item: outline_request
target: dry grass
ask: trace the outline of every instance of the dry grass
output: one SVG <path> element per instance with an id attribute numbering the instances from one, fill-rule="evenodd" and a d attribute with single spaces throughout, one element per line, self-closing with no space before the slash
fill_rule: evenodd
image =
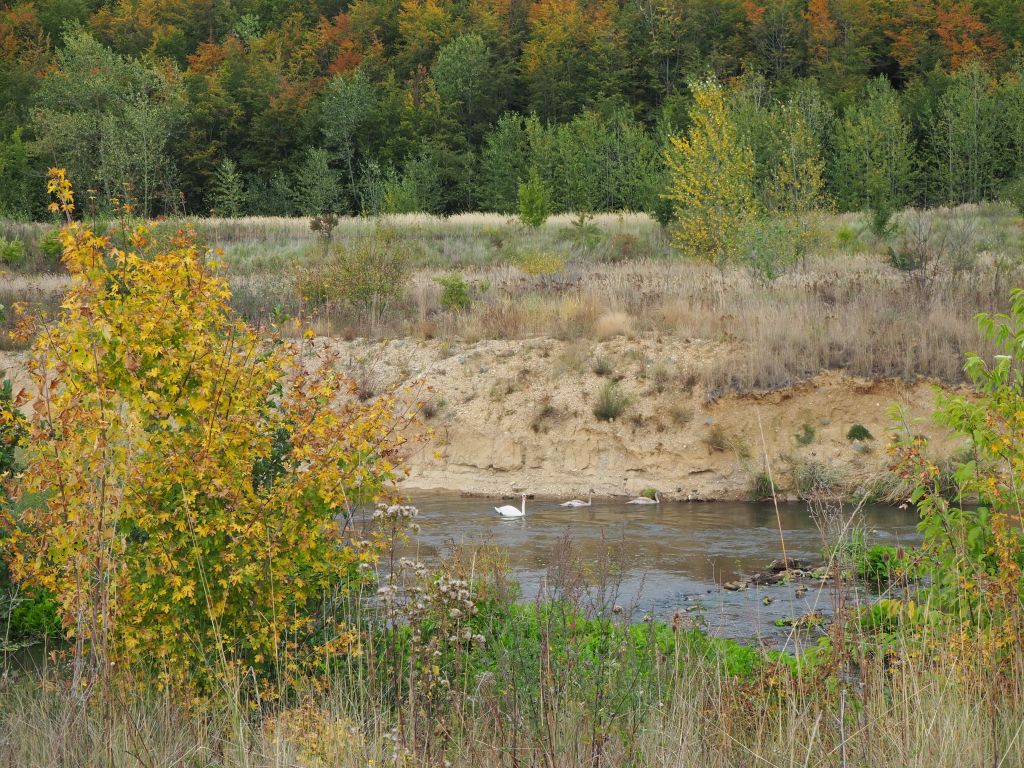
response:
<path id="1" fill-rule="evenodd" d="M 189 703 L 170 694 L 127 690 L 113 694 L 109 705 L 84 704 L 65 689 L 58 677 L 33 673 L 1 684 L 0 759 L 9 767 L 117 765 L 126 768 L 168 768 L 181 765 L 258 768 L 452 765 L 463 768 L 544 764 L 550 768 L 623 767 L 735 768 L 749 766 L 841 766 L 845 768 L 960 768 L 964 766 L 1019 766 L 1024 764 L 1024 709 L 1017 694 L 1022 680 L 1002 680 L 1006 688 L 964 674 L 962 666 L 869 662 L 838 693 L 810 680 L 754 683 L 730 678 L 721 665 L 689 656 L 681 648 L 662 659 L 664 688 L 644 693 L 650 702 L 607 731 L 596 729 L 590 702 L 574 700 L 573 691 L 553 688 L 547 701 L 515 703 L 515 692 L 498 692 L 486 674 L 467 700 L 453 693 L 444 718 L 432 722 L 449 746 L 441 753 L 416 746 L 431 736 L 413 732 L 397 705 L 339 676 L 326 678 L 300 700 L 247 709 L 227 692 L 204 704 Z M 538 705 L 549 721 L 548 730 L 528 731 L 512 715 Z"/>
<path id="2" fill-rule="evenodd" d="M 633 322 L 631 316 L 624 312 L 618 311 L 614 311 L 603 314 L 599 316 L 594 324 L 594 335 L 601 340 L 605 340 L 617 336 L 627 336 L 633 331 Z"/>
<path id="3" fill-rule="evenodd" d="M 689 369 L 711 399 L 724 392 L 778 388 L 831 368 L 870 378 L 930 376 L 945 382 L 961 382 L 963 355 L 969 351 L 985 352 L 973 319 L 978 312 L 1004 310 L 1010 288 L 1021 284 L 1022 221 L 1008 207 L 989 205 L 902 214 L 903 233 L 884 243 L 871 235 L 861 216 L 821 216 L 815 223 L 815 244 L 803 267 L 765 285 L 740 267 L 724 271 L 674 258 L 661 228 L 644 214 L 604 215 L 594 219 L 599 235 L 593 243 L 578 242 L 568 217 L 555 217 L 537 230 L 522 227 L 511 218 L 490 214 L 469 214 L 448 219 L 422 215 L 341 220 L 332 239 L 336 248 L 386 227 L 416 267 L 407 287 L 406 300 L 371 327 L 338 296 L 314 307 L 305 305 L 296 287 L 321 254 L 306 219 L 189 219 L 209 245 L 223 249 L 238 311 L 261 326 L 296 319 L 327 335 L 478 339 L 547 336 L 568 340 L 602 339 L 621 334 L 660 334 L 713 341 L 730 352 L 713 362 L 693 361 Z M 24 300 L 51 308 L 60 303 L 61 278 L 36 272 L 41 259 L 31 256 L 44 225 L 6 224 L 0 234 L 23 237 L 30 246 L 27 266 L 0 290 L 0 304 Z M 890 266 L 888 248 L 906 248 L 907 238 L 925 231 L 932 260 L 926 272 L 903 272 Z M 463 312 L 443 308 L 436 278 L 458 272 L 469 285 L 473 303 Z M 523 269 L 525 254 L 556 254 L 561 268 L 532 275 Z M 180 226 L 180 221 L 156 224 L 161 232 Z"/>

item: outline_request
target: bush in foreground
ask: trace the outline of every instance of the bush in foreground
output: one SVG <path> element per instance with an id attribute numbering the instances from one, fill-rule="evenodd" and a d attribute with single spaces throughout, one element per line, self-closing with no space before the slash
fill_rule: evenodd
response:
<path id="1" fill-rule="evenodd" d="M 350 385 L 328 365 L 312 366 L 283 344 L 265 343 L 228 311 L 229 290 L 185 232 L 161 249 L 143 227 L 123 229 L 131 250 L 121 250 L 76 222 L 61 232 L 65 265 L 73 279 L 59 318 L 37 338 L 29 367 L 38 389 L 18 495 L 29 502 L 6 520 L 6 552 L 16 581 L 54 595 L 65 631 L 74 640 L 75 678 L 118 664 L 149 666 L 160 681 L 202 685 L 212 677 L 259 680 L 290 673 L 290 667 L 314 661 L 322 648 L 346 649 L 355 639 L 334 607 L 338 598 L 360 581 L 358 565 L 375 561 L 378 548 L 345 542 L 338 520 L 348 518 L 351 503 L 375 499 L 393 478 L 400 441 L 393 432 L 392 399 L 385 397 L 369 405 L 341 405 Z M 70 222 L 74 208 L 70 186 L 58 171 L 49 185 Z"/>

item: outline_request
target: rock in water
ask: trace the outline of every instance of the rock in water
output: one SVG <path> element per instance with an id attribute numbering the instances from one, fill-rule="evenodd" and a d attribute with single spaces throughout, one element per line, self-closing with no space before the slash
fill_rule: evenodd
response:
<path id="1" fill-rule="evenodd" d="M 750 583 L 761 586 L 775 585 L 782 581 L 786 575 L 785 570 L 779 571 L 770 571 L 756 574 L 750 579 Z"/>
<path id="2" fill-rule="evenodd" d="M 774 560 L 768 565 L 768 570 L 775 573 L 778 573 L 789 570 L 809 570 L 810 564 L 795 558 L 787 558 Z"/>

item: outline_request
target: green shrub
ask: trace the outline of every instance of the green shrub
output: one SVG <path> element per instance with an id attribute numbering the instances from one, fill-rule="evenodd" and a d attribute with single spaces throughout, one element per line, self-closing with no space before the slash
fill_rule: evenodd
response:
<path id="1" fill-rule="evenodd" d="M 675 220 L 675 208 L 671 199 L 664 195 L 657 195 L 652 204 L 649 212 L 656 221 L 665 229 L 669 228 Z"/>
<path id="2" fill-rule="evenodd" d="M 0 620 L 3 624 L 6 640 L 23 645 L 34 643 L 48 637 L 58 637 L 63 634 L 57 612 L 56 604 L 51 594 L 41 590 L 37 593 L 30 594 L 18 591 L 12 584 L 5 565 L 0 561 Z"/>
<path id="3" fill-rule="evenodd" d="M 380 230 L 373 236 L 363 238 L 332 250 L 327 262 L 300 274 L 297 287 L 304 300 L 315 306 L 338 300 L 348 304 L 372 324 L 379 323 L 394 303 L 404 295 L 410 267 L 409 258 L 393 233 L 387 230 Z"/>
<path id="4" fill-rule="evenodd" d="M 798 229 L 792 223 L 779 219 L 758 218 L 751 221 L 742 231 L 740 259 L 758 280 L 768 283 L 779 277 L 798 263 L 802 256 L 803 242 Z"/>
<path id="5" fill-rule="evenodd" d="M 9 241 L 0 236 L 0 264 L 10 267 L 17 267 L 24 261 L 25 253 L 25 247 L 23 242 L 17 239 L 13 239 Z"/>
<path id="6" fill-rule="evenodd" d="M 804 423 L 802 426 L 801 431 L 794 436 L 798 444 L 805 446 L 809 445 L 814 441 L 816 434 L 816 430 L 814 426 L 808 423 Z"/>
<path id="7" fill-rule="evenodd" d="M 436 282 L 442 286 L 443 290 L 440 299 L 441 305 L 448 310 L 460 312 L 468 309 L 472 303 L 468 285 L 461 275 L 454 274 L 440 278 L 436 278 Z"/>
<path id="8" fill-rule="evenodd" d="M 856 423 L 850 427 L 845 437 L 850 441 L 859 441 L 872 440 L 873 436 L 869 430 L 862 424 Z"/>
<path id="9" fill-rule="evenodd" d="M 572 222 L 570 227 L 566 228 L 563 232 L 567 239 L 580 247 L 589 249 L 598 246 L 604 239 L 604 234 L 599 226 L 581 213 Z"/>
<path id="10" fill-rule="evenodd" d="M 421 211 L 423 207 L 421 203 L 415 180 L 407 174 L 400 177 L 396 175 L 388 176 L 383 183 L 380 206 L 381 204 L 381 213 L 392 214 L 414 213 Z"/>
<path id="11" fill-rule="evenodd" d="M 892 234 L 893 230 L 892 218 L 896 211 L 895 205 L 887 198 L 881 196 L 869 210 L 871 231 L 879 238 L 883 238 Z"/>
<path id="12" fill-rule="evenodd" d="M 864 551 L 857 561 L 857 576 L 875 585 L 882 586 L 886 584 L 895 577 L 908 575 L 910 568 L 909 560 L 901 551 L 894 547 L 886 545 L 874 545 Z"/>
<path id="13" fill-rule="evenodd" d="M 540 176 L 536 168 L 531 168 L 529 179 L 518 186 L 518 212 L 520 220 L 528 226 L 536 228 L 544 224 L 551 213 L 552 204 L 550 191 L 544 181 Z"/>
<path id="14" fill-rule="evenodd" d="M 752 454 L 749 444 L 741 437 L 728 434 L 721 425 L 716 424 L 712 426 L 702 440 L 710 452 L 723 452 L 730 449 L 741 459 L 749 459 Z"/>
<path id="15" fill-rule="evenodd" d="M 1013 205 L 1019 214 L 1024 215 L 1024 177 L 1019 177 L 1007 183 L 1003 188 L 1000 195 L 1001 199 Z"/>
<path id="16" fill-rule="evenodd" d="M 10 380 L 4 379 L 0 384 L 0 483 L 4 480 L 16 471 L 17 450 L 27 435 L 27 424 L 24 417 L 14 404 L 13 384 Z M 3 486 L 0 484 L 0 501 L 3 499 Z"/>
<path id="17" fill-rule="evenodd" d="M 43 253 L 50 259 L 55 261 L 59 261 L 63 253 L 63 246 L 59 237 L 60 228 L 53 228 L 47 232 L 45 236 L 40 241 L 39 246 Z"/>
<path id="18" fill-rule="evenodd" d="M 751 492 L 751 496 L 754 501 L 759 501 L 772 498 L 774 494 L 774 486 L 770 477 L 766 471 L 761 471 L 754 476 Z"/>
<path id="19" fill-rule="evenodd" d="M 607 382 L 598 396 L 598 401 L 593 410 L 595 416 L 602 420 L 612 420 L 619 417 L 629 405 L 631 401 L 628 395 L 622 392 L 616 382 Z"/>
<path id="20" fill-rule="evenodd" d="M 797 463 L 792 470 L 794 485 L 802 499 L 820 492 L 833 493 L 845 483 L 841 474 L 834 468 L 822 462 L 809 460 Z"/>
<path id="21" fill-rule="evenodd" d="M 921 268 L 922 262 L 920 255 L 911 250 L 901 246 L 897 248 L 890 246 L 887 250 L 887 254 L 889 265 L 898 270 L 906 272 L 912 272 Z"/>
<path id="22" fill-rule="evenodd" d="M 61 631 L 55 604 L 50 594 L 41 590 L 32 594 L 17 589 L 13 584 L 5 562 L 0 557 L 0 646 L 5 638 L 14 642 L 34 641 L 47 636 L 55 636 Z M 23 467 L 19 466 L 18 451 L 28 433 L 26 420 L 15 406 L 12 383 L 5 379 L 0 385 L 0 512 L 6 505 L 11 505 L 10 514 L 16 520 L 19 513 L 8 498 L 4 483 Z M 37 499 L 26 499 L 29 504 Z"/>
<path id="23" fill-rule="evenodd" d="M 640 496 L 646 498 L 655 500 L 658 492 L 654 487 L 646 487 L 640 492 Z"/>

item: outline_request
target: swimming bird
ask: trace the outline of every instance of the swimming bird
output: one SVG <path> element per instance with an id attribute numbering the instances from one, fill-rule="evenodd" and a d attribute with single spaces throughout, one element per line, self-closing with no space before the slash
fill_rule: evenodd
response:
<path id="1" fill-rule="evenodd" d="M 626 502 L 627 504 L 644 505 L 649 505 L 660 504 L 660 492 L 655 492 L 655 495 L 653 499 L 643 496 L 636 497 Z"/>
<path id="2" fill-rule="evenodd" d="M 511 505 L 504 505 L 499 507 L 495 507 L 495 511 L 503 518 L 512 519 L 525 517 L 525 503 L 527 494 L 522 492 L 521 497 L 522 501 L 521 508 L 517 508 Z"/>
<path id="3" fill-rule="evenodd" d="M 588 507 L 592 506 L 592 496 L 593 490 L 591 489 L 589 493 L 588 500 L 585 502 L 579 499 L 573 499 L 562 503 L 558 506 L 565 507 L 572 507 L 576 508 L 581 507 Z"/>

